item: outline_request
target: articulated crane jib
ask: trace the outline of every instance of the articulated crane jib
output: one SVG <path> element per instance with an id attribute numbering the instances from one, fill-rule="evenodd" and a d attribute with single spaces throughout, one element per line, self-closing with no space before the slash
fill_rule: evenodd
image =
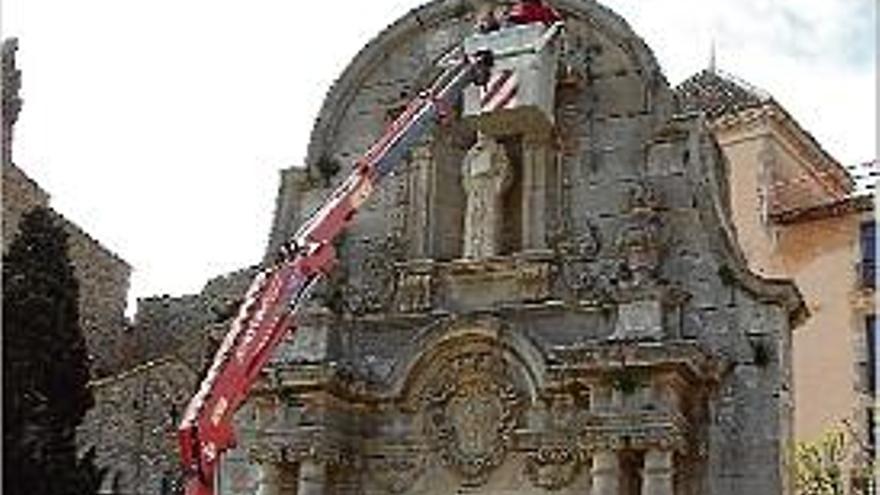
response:
<path id="1" fill-rule="evenodd" d="M 294 316 L 298 306 L 320 278 L 331 270 L 335 262 L 333 242 L 343 231 L 376 186 L 403 158 L 411 146 L 449 112 L 455 100 L 469 84 L 486 85 L 493 60 L 489 51 L 469 55 L 459 49 L 441 63 L 446 68 L 429 88 L 416 96 L 373 146 L 355 164 L 351 174 L 299 230 L 283 249 L 280 261 L 262 269 L 252 282 L 238 313 L 197 393 L 187 407 L 178 430 L 182 461 L 185 471 L 186 495 L 213 495 L 220 455 L 234 445 L 233 415 L 246 399 L 249 391 L 272 352 L 287 333 L 295 328 Z"/>

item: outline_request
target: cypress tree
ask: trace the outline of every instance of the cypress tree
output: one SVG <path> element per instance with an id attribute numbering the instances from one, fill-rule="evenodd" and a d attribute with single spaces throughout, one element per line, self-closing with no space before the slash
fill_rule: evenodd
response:
<path id="1" fill-rule="evenodd" d="M 3 258 L 3 348 L 3 492 L 42 495 L 96 494 L 103 474 L 94 466 L 94 449 L 78 459 L 75 438 L 76 429 L 95 400 L 87 386 L 89 377 L 87 348 L 79 325 L 78 302 L 78 284 L 67 254 L 67 236 L 50 210 L 37 208 L 25 215 L 20 224 L 20 232 Z"/>

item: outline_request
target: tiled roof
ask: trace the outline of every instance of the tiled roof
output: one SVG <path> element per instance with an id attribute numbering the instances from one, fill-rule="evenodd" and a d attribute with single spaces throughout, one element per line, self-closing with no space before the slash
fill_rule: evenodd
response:
<path id="1" fill-rule="evenodd" d="M 835 178 L 836 182 L 848 192 L 853 188 L 853 178 L 822 146 L 811 133 L 801 127 L 788 112 L 767 92 L 737 77 L 720 70 L 711 68 L 698 72 L 675 87 L 674 92 L 679 111 L 686 113 L 703 111 L 711 121 L 743 110 L 759 107 L 771 107 L 790 124 L 800 139 L 817 154 L 814 164 L 820 174 L 829 174 Z"/>
<path id="2" fill-rule="evenodd" d="M 679 108 L 682 112 L 703 111 L 712 119 L 724 114 L 763 104 L 771 100 L 769 94 L 733 76 L 716 70 L 706 69 L 692 76 L 681 83 L 674 90 L 679 104 Z"/>

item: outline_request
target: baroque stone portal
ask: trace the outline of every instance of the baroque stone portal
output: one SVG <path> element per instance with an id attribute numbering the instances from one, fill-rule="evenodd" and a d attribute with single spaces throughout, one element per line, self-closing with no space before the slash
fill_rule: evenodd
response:
<path id="1" fill-rule="evenodd" d="M 242 445 L 263 444 L 296 469 L 297 494 L 430 495 L 448 494 L 671 495 L 777 495 L 788 485 L 785 454 L 789 444 L 790 332 L 804 306 L 793 285 L 751 275 L 739 254 L 725 205 L 723 159 L 701 118 L 676 114 L 674 97 L 652 55 L 621 19 L 595 1 L 551 0 L 564 16 L 567 58 L 585 61 L 580 84 L 557 85 L 558 63 L 536 60 L 529 29 L 496 33 L 510 40 L 511 49 L 498 54 L 496 68 L 517 70 L 517 102 L 540 102 L 545 94 L 554 127 L 541 137 L 512 128 L 491 129 L 469 121 L 455 108 L 450 124 L 423 138 L 404 164 L 390 172 L 345 236 L 339 270 L 346 275 L 341 305 L 317 299 L 297 315 L 298 330 L 270 363 L 259 391 L 283 411 L 270 423 L 240 428 Z M 413 94 L 433 72 L 433 62 L 473 33 L 473 3 L 436 0 L 395 23 L 362 51 L 328 96 L 314 129 L 307 160 L 355 154 L 383 131 L 375 107 Z M 304 177 L 283 194 L 277 226 L 297 225 L 331 189 Z M 773 359 L 757 360 L 750 342 L 758 332 Z M 553 88 L 527 82 L 534 74 L 549 74 Z M 665 164 L 648 167 L 646 161 L 662 146 Z M 286 489 L 268 470 L 259 479 Z M 223 483 L 225 495 L 252 495 Z M 234 473 L 233 457 L 228 457 L 224 473 Z"/>

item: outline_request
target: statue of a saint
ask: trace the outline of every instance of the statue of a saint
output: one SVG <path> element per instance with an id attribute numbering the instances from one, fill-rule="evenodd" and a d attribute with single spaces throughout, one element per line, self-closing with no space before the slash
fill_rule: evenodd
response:
<path id="1" fill-rule="evenodd" d="M 471 259 L 482 259 L 500 254 L 503 212 L 503 195 L 512 183 L 513 172 L 510 160 L 503 146 L 492 137 L 479 132 L 477 141 L 465 157 L 462 173 L 463 183 L 467 198 L 464 231 L 464 242 L 463 257 Z"/>

